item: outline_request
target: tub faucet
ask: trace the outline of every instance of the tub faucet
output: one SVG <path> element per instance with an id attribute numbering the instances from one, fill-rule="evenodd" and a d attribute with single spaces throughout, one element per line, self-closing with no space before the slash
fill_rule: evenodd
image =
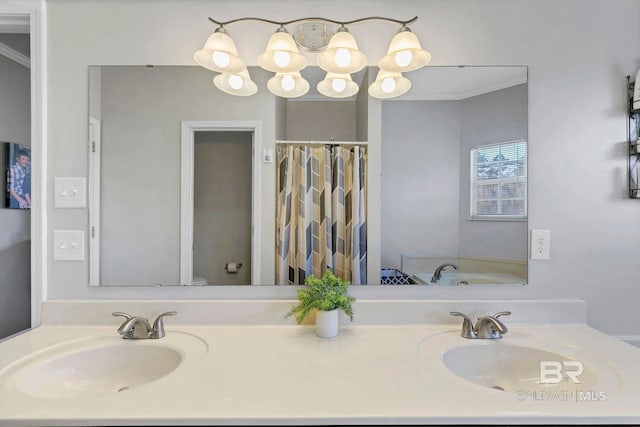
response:
<path id="1" fill-rule="evenodd" d="M 454 264 L 450 263 L 444 263 L 437 267 L 431 279 L 431 283 L 436 283 L 441 277 L 441 275 L 443 271 L 446 267 L 450 266 L 457 270 L 458 266 Z"/>
<path id="2" fill-rule="evenodd" d="M 469 317 L 463 313 L 459 312 L 449 312 L 453 316 L 463 317 L 463 321 L 461 335 L 463 338 L 474 339 L 497 339 L 502 338 L 502 334 L 508 333 L 508 328 L 502 321 L 498 320 L 499 317 L 505 315 L 510 315 L 511 311 L 502 311 L 490 316 L 479 317 L 474 327 L 473 323 Z"/>
<path id="3" fill-rule="evenodd" d="M 147 319 L 139 316 L 133 316 L 123 312 L 115 312 L 111 314 L 116 317 L 124 317 L 125 320 L 118 329 L 118 333 L 125 339 L 158 339 L 164 337 L 165 335 L 163 320 L 164 316 L 172 316 L 178 313 L 174 311 L 170 311 L 161 314 L 157 317 L 152 326 Z"/>

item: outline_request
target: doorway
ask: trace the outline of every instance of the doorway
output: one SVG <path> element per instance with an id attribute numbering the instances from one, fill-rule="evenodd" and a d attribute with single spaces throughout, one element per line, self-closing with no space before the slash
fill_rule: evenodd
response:
<path id="1" fill-rule="evenodd" d="M 182 126 L 181 151 L 181 211 L 180 284 L 189 286 L 200 285 L 258 285 L 260 261 L 260 230 L 259 223 L 261 204 L 260 177 L 261 165 L 255 154 L 261 147 L 261 123 L 240 121 L 183 121 Z"/>
<path id="2" fill-rule="evenodd" d="M 252 144 L 253 136 L 251 132 L 215 131 L 197 131 L 194 137 L 193 272 L 193 283 L 198 284 L 223 285 L 249 285 L 251 280 L 251 190 Z"/>
<path id="3" fill-rule="evenodd" d="M 31 45 L 29 17 L 24 15 L 23 19 L 14 19 L 11 25 L 0 25 L 0 107 L 0 162 L 2 173 L 0 179 L 3 197 L 0 206 L 0 296 L 0 340 L 30 328 L 31 324 L 31 204 L 32 197 L 31 184 L 31 107 Z"/>

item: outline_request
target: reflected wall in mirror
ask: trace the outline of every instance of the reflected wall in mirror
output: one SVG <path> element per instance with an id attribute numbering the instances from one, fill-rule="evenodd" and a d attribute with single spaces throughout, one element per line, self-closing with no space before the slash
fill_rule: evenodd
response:
<path id="1" fill-rule="evenodd" d="M 212 73 L 197 67 L 96 66 L 89 69 L 90 85 L 89 119 L 92 144 L 90 155 L 90 281 L 92 285 L 119 286 L 163 285 L 249 284 L 259 282 L 259 272 L 254 269 L 253 252 L 258 250 L 252 239 L 252 218 L 261 207 L 262 202 L 252 184 L 258 177 L 252 152 L 256 139 L 253 129 L 238 128 L 236 123 L 259 123 L 268 118 L 273 122 L 274 106 L 273 96 L 255 96 L 251 102 L 219 93 L 211 83 Z"/>
<path id="2" fill-rule="evenodd" d="M 513 284 L 526 284 L 527 266 L 527 171 L 526 167 L 528 110 L 527 67 L 426 67 L 412 75 L 413 87 L 407 95 L 382 103 L 382 283 L 412 283 L 438 285 Z"/>

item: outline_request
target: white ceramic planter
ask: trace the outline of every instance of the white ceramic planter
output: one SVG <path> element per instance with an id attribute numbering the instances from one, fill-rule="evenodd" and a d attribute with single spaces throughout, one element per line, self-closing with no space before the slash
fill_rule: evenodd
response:
<path id="1" fill-rule="evenodd" d="M 332 338 L 338 335 L 338 309 L 335 309 L 331 311 L 316 311 L 316 333 L 319 337 L 326 338 Z"/>

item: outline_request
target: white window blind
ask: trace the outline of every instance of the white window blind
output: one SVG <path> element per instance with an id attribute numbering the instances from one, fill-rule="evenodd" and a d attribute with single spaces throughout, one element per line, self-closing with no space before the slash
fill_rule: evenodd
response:
<path id="1" fill-rule="evenodd" d="M 527 214 L 527 146 L 525 141 L 514 141 L 505 143 L 495 144 L 476 147 L 471 150 L 471 218 L 482 219 L 502 219 L 525 218 Z"/>

